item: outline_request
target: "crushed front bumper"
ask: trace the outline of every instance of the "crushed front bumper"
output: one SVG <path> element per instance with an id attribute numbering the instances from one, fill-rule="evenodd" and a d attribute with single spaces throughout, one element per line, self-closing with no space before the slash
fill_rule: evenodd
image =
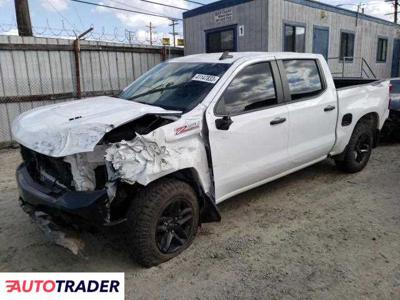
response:
<path id="1" fill-rule="evenodd" d="M 104 225 L 109 222 L 110 214 L 110 202 L 105 187 L 104 189 L 88 192 L 66 190 L 59 187 L 55 184 L 51 186 L 47 185 L 41 184 L 33 179 L 30 175 L 25 162 L 18 167 L 16 172 L 16 176 L 19 192 L 21 205 L 27 213 L 31 213 L 35 211 L 41 211 L 55 218 L 60 219 L 68 223 L 76 225 Z"/>

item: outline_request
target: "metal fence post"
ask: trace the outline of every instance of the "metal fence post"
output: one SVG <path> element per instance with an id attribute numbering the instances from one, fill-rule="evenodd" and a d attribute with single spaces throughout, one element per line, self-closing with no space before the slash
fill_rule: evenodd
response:
<path id="1" fill-rule="evenodd" d="M 94 29 L 93 27 L 89 28 L 89 29 L 77 36 L 73 43 L 74 54 L 75 62 L 76 85 L 76 96 L 79 100 L 81 98 L 82 94 L 80 80 L 80 40 L 86 35 Z"/>
<path id="2" fill-rule="evenodd" d="M 161 51 L 160 50 L 161 56 L 161 61 L 165 61 L 166 59 L 166 47 L 164 46 L 160 49 Z"/>

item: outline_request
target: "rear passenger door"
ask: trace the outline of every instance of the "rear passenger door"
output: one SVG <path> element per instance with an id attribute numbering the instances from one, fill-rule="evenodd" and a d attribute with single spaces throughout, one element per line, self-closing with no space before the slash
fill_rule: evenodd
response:
<path id="1" fill-rule="evenodd" d="M 245 64 L 233 73 L 208 109 L 206 114 L 213 167 L 216 197 L 218 202 L 258 185 L 265 180 L 283 172 L 288 169 L 288 111 L 283 102 L 283 93 L 276 61 L 260 61 Z"/>
<path id="2" fill-rule="evenodd" d="M 294 168 L 307 164 L 327 156 L 335 142 L 337 111 L 337 102 L 335 90 L 327 87 L 327 83 L 323 74 L 322 66 L 318 60 L 310 59 L 292 59 L 290 60 L 281 60 L 279 64 L 283 79 L 289 115 L 289 145 L 288 150 L 291 161 Z"/>

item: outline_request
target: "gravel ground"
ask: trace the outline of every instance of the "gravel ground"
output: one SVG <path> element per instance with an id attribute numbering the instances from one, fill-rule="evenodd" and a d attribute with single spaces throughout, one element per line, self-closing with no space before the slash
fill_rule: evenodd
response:
<path id="1" fill-rule="evenodd" d="M 248 298 L 299 299 L 317 298 L 321 299 L 400 299 L 400 145 L 384 145 L 374 151 L 371 161 L 363 172 L 352 175 L 343 174 L 336 170 L 333 163 L 328 160 L 284 178 L 228 200 L 221 205 L 222 223 L 204 224 L 193 245 L 179 257 L 158 267 L 144 270 L 133 263 L 124 244 L 124 227 L 110 229 L 94 234 L 84 234 L 86 245 L 84 255 L 75 256 L 63 248 L 54 245 L 46 241 L 41 232 L 20 209 L 17 202 L 17 192 L 14 176 L 15 169 L 20 160 L 17 150 L 0 150 L 0 271 L 125 271 L 127 299 L 179 298 L 184 299 Z"/>

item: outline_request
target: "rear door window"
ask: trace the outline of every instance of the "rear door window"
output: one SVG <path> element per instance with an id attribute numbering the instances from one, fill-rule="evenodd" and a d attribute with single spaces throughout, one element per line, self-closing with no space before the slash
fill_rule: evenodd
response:
<path id="1" fill-rule="evenodd" d="M 315 60 L 284 60 L 283 63 L 286 72 L 289 89 L 291 96 L 291 100 L 297 100 L 314 96 L 320 93 L 323 89 L 323 84 L 317 63 Z"/>
<path id="2" fill-rule="evenodd" d="M 233 115 L 245 112 L 264 108 L 278 104 L 276 89 L 271 67 L 270 62 L 264 62 L 247 66 L 234 78 L 225 91 L 217 104 L 215 112 L 218 115 Z"/>

